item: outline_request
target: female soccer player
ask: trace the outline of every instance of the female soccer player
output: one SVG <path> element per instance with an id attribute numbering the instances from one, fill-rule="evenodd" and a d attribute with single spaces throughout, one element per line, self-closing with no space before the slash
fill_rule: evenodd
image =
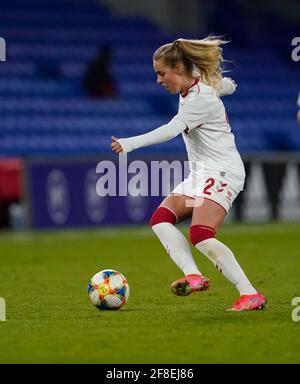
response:
<path id="1" fill-rule="evenodd" d="M 169 123 L 143 135 L 119 139 L 112 137 L 112 150 L 116 153 L 127 153 L 135 149 L 167 141 L 181 133 L 186 146 L 190 165 L 190 176 L 176 187 L 154 212 L 150 222 L 151 226 L 172 259 L 183 272 L 185 277 L 175 281 L 170 287 L 175 295 L 185 296 L 191 293 L 209 289 L 210 282 L 199 270 L 193 258 L 188 241 L 175 225 L 191 216 L 190 239 L 194 246 L 214 263 L 217 268 L 239 291 L 240 297 L 229 310 L 238 311 L 264 309 L 267 299 L 253 287 L 238 263 L 230 249 L 216 238 L 217 229 L 224 220 L 234 200 L 243 189 L 245 176 L 244 166 L 235 144 L 224 106 L 219 96 L 234 93 L 236 85 L 231 79 L 222 78 L 222 45 L 225 41 L 214 36 L 200 40 L 179 39 L 174 42 L 162 46 L 156 50 L 153 56 L 153 66 L 157 76 L 157 83 L 173 94 L 179 94 L 179 109 L 177 114 Z"/>

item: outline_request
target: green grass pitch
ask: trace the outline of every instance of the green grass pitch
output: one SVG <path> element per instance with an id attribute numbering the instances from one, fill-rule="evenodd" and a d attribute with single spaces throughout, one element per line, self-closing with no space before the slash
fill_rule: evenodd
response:
<path id="1" fill-rule="evenodd" d="M 238 296 L 236 290 L 213 266 L 207 259 L 194 248 L 193 252 L 201 271 L 211 279 L 212 287 L 210 291 L 194 294 L 188 297 L 175 297 L 170 290 L 170 284 L 182 275 L 166 254 L 150 228 L 110 229 L 12 234 L 0 233 L 0 296 L 6 300 L 6 322 L 0 322 L 0 363 L 202 363 L 300 363 L 300 322 L 292 321 L 292 299 L 300 296 L 300 236 L 300 226 L 296 224 L 271 224 L 267 225 L 225 225 L 219 233 L 219 239 L 227 244 L 234 252 L 253 284 L 268 297 L 268 308 L 264 311 L 244 313 L 229 313 L 225 311 Z M 128 278 L 131 291 L 128 303 L 119 311 L 99 311 L 92 307 L 87 298 L 87 284 L 93 274 L 107 268 L 119 270 Z"/>

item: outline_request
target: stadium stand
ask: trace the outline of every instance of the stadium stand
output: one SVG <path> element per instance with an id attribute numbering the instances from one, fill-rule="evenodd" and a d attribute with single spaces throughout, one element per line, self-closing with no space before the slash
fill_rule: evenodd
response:
<path id="1" fill-rule="evenodd" d="M 7 61 L 0 63 L 0 157 L 67 154 L 71 155 L 92 154 L 110 152 L 110 135 L 120 137 L 145 132 L 167 122 L 176 112 L 178 99 L 169 95 L 156 84 L 156 78 L 152 68 L 152 54 L 156 47 L 175 37 L 141 18 L 130 18 L 113 14 L 105 7 L 93 1 L 83 3 L 72 1 L 29 0 L 25 3 L 21 0 L 1 0 L 0 34 L 7 42 Z M 300 150 L 300 132 L 296 120 L 297 106 L 296 102 L 299 89 L 299 74 L 285 62 L 275 50 L 262 47 L 255 50 L 236 46 L 232 43 L 224 49 L 225 56 L 232 60 L 230 76 L 238 82 L 238 93 L 224 100 L 239 149 L 243 152 L 261 151 Z M 118 97 L 113 99 L 92 100 L 87 97 L 81 87 L 81 81 L 88 62 L 95 56 L 99 48 L 108 44 L 113 48 L 111 71 L 118 89 Z M 140 151 L 159 151 L 176 152 L 185 149 L 180 137 L 171 142 L 147 148 Z"/>

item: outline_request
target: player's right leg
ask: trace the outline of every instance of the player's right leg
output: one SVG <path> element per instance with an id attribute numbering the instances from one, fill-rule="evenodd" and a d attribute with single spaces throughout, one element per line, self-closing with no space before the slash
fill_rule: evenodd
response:
<path id="1" fill-rule="evenodd" d="M 182 195 L 172 194 L 167 197 L 156 210 L 152 216 L 150 223 L 153 230 L 160 240 L 169 255 L 176 264 L 182 271 L 184 273 L 185 277 L 174 282 L 171 287 L 173 293 L 180 296 L 186 296 L 193 292 L 205 290 L 209 288 L 209 281 L 207 278 L 203 277 L 196 264 L 192 255 L 189 243 L 183 234 L 175 226 L 175 224 L 191 217 L 193 210 L 193 198 Z"/>

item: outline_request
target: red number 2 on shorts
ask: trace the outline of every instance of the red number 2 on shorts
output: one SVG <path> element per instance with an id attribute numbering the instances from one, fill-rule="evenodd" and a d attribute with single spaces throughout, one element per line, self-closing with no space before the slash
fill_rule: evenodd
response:
<path id="1" fill-rule="evenodd" d="M 211 188 L 215 185 L 215 179 L 211 178 L 210 178 L 206 180 L 205 183 L 206 184 L 208 185 L 204 188 L 203 193 L 209 195 L 211 195 L 211 192 L 208 190 Z"/>

